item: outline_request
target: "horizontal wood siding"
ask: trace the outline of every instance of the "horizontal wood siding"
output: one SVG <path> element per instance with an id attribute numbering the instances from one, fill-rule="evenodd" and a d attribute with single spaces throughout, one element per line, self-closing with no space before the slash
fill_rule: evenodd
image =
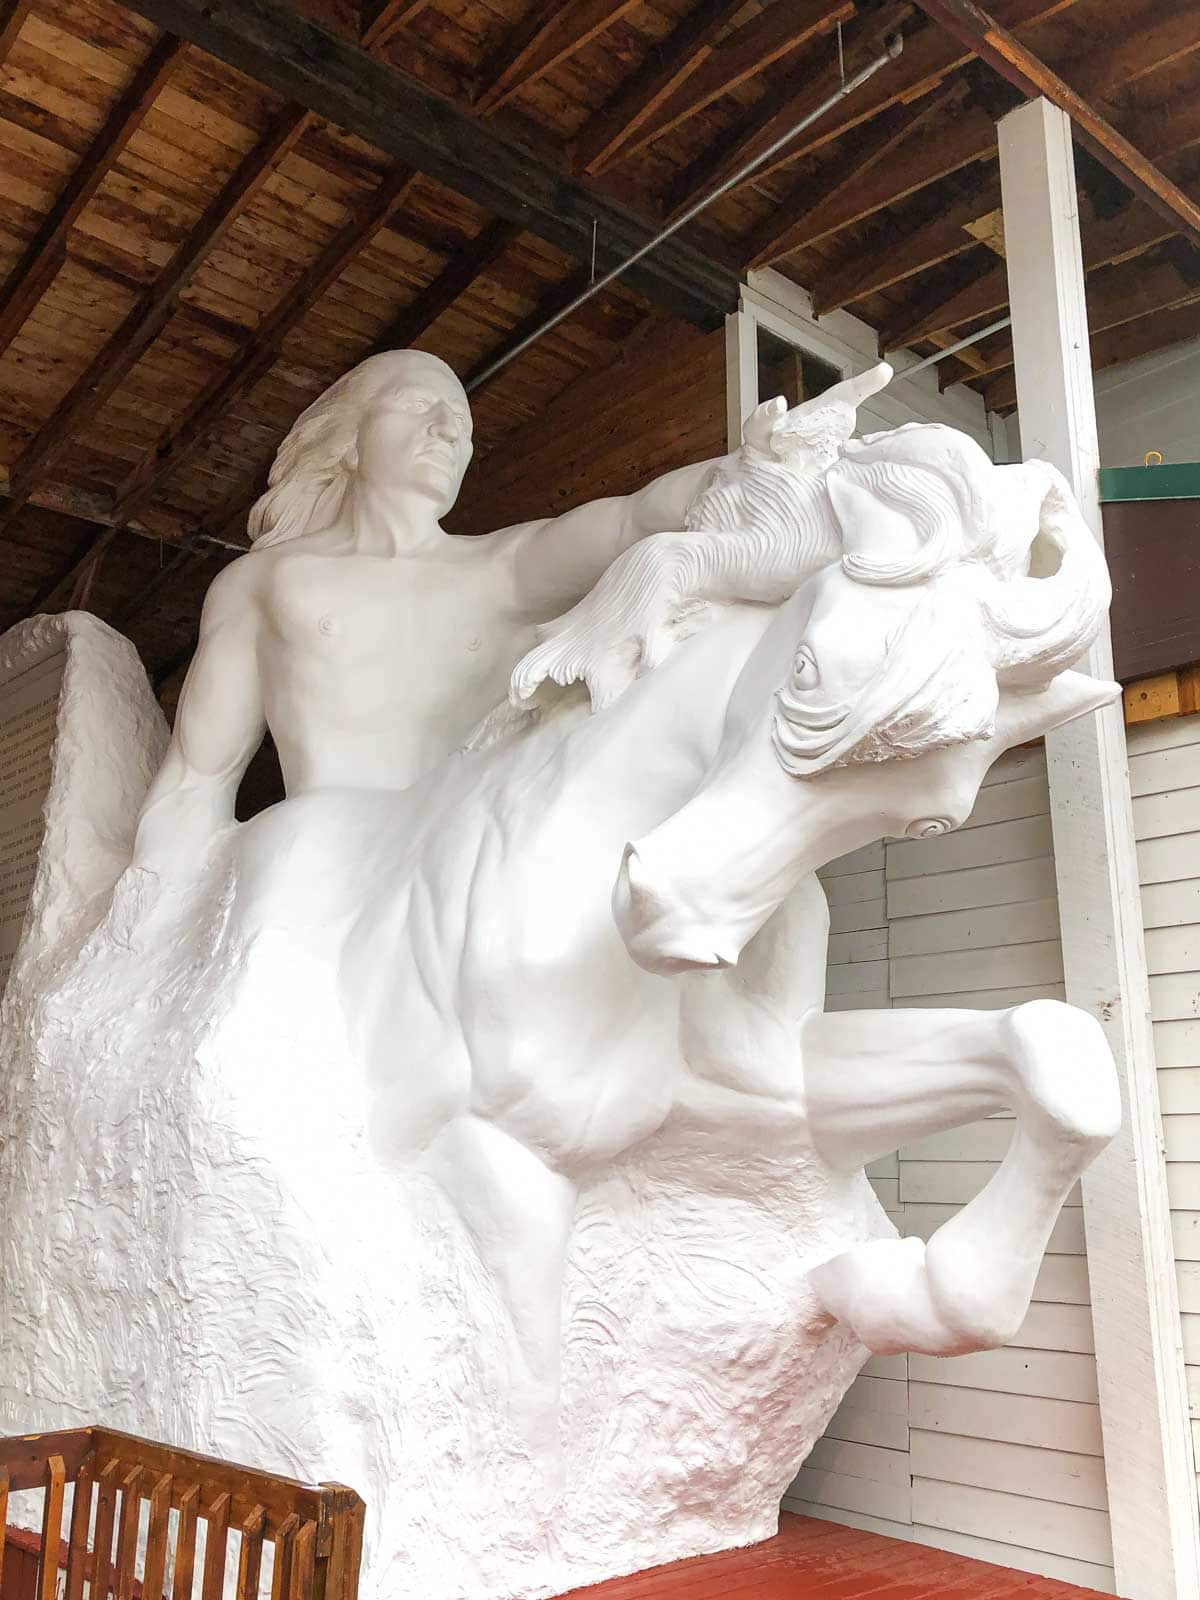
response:
<path id="1" fill-rule="evenodd" d="M 1128 730 L 1129 767 L 1138 856 L 1165 1151 L 1194 1442 L 1200 1454 L 1200 716 L 1188 716 L 1139 725 Z"/>
<path id="2" fill-rule="evenodd" d="M 1112 1592 L 1113 1579 L 1082 1211 L 1076 1188 L 1057 1222 L 1026 1321 L 1012 1346 L 960 1358 L 894 1357 L 869 1363 L 784 1498 L 786 1507 Z M 994 767 L 965 826 L 936 840 L 888 841 L 831 864 L 822 874 L 832 910 L 827 1003 L 830 1009 L 954 1006 L 1001 1007 L 1039 996 L 1063 997 L 1062 964 L 1044 755 L 1040 750 L 1012 752 Z M 984 1186 L 1007 1147 L 1012 1119 L 998 1117 L 922 1140 L 871 1167 L 871 1182 L 902 1233 L 927 1237 Z M 1188 1178 L 1179 1191 L 1196 1205 L 1179 1215 L 1193 1255 L 1194 1339 L 1200 1363 L 1200 1182 Z M 1195 1043 L 1178 1042 L 1196 1082 L 1178 1082 L 1176 1100 L 1200 1093 L 1200 1012 Z M 1194 1124 L 1185 1111 L 1174 1135 L 1178 1150 L 1200 1149 L 1200 1102 Z M 1193 948 L 1185 923 L 1171 949 Z M 1162 1003 L 1182 1010 L 1186 1001 L 1172 992 Z"/>
<path id="3" fill-rule="evenodd" d="M 635 341 L 615 364 L 577 380 L 528 426 L 505 438 L 467 478 L 460 501 L 446 524 L 455 533 L 481 533 L 560 512 L 604 496 L 629 494 L 666 472 L 726 453 L 725 349 L 723 329 L 706 335 L 680 324 L 659 325 L 640 344 Z"/>

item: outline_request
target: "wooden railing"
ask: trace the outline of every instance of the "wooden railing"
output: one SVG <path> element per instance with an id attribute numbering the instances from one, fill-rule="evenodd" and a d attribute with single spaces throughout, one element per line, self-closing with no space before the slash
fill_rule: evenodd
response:
<path id="1" fill-rule="evenodd" d="M 16 1584 L 15 1561 L 5 1579 L 6 1527 L 10 1495 L 26 1490 L 43 1490 L 42 1528 L 33 1600 L 55 1600 L 62 1572 L 61 1600 L 82 1600 L 86 1582 L 89 1600 L 175 1600 L 224 1600 L 232 1539 L 238 1535 L 236 1600 L 255 1600 L 266 1581 L 263 1550 L 268 1550 L 270 1600 L 357 1600 L 364 1506 L 355 1491 L 334 1483 L 312 1485 L 97 1427 L 0 1440 L 0 1600 L 18 1600 L 25 1586 Z M 203 1552 L 197 1554 L 203 1524 Z"/>

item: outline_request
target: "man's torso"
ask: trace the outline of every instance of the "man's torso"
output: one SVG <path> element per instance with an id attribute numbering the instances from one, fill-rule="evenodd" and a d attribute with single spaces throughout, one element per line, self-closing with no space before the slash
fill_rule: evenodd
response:
<path id="1" fill-rule="evenodd" d="M 325 552 L 311 542 L 280 548 L 259 581 L 259 666 L 268 723 L 278 748 L 289 795 L 330 786 L 405 787 L 458 747 L 477 722 L 505 695 L 512 666 L 533 640 L 532 623 L 518 609 L 508 548 L 501 535 L 475 540 L 446 538 L 445 547 L 387 557 Z"/>

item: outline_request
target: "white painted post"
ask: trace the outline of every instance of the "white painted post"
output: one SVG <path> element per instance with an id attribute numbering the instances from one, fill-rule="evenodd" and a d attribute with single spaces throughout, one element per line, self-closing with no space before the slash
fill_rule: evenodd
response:
<path id="1" fill-rule="evenodd" d="M 1125 1116 L 1123 1131 L 1084 1177 L 1083 1197 L 1117 1592 L 1134 1600 L 1183 1600 L 1200 1594 L 1197 1503 L 1168 1202 L 1123 719 L 1119 703 L 1053 734 L 1046 740 L 1067 998 L 1101 1019 L 1122 1076 Z M 999 125 L 999 148 L 1020 431 L 1024 456 L 1048 459 L 1069 478 L 1097 538 L 1102 538 L 1097 475 L 1099 458 L 1069 118 L 1044 99 L 1012 111 Z M 1111 677 L 1111 639 L 1106 627 L 1085 665 L 1098 676 Z"/>
<path id="2" fill-rule="evenodd" d="M 742 426 L 758 403 L 757 332 L 754 319 L 743 309 L 726 316 L 727 430 L 727 448 L 732 451 L 742 444 Z"/>

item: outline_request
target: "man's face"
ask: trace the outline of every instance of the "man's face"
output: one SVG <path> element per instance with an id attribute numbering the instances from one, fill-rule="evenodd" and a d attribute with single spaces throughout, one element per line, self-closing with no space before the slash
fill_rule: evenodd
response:
<path id="1" fill-rule="evenodd" d="M 433 372 L 400 379 L 377 394 L 363 413 L 357 436 L 358 471 L 369 481 L 382 487 L 420 493 L 431 501 L 438 517 L 454 504 L 472 453 L 472 422 L 466 394 L 457 382 Z"/>

